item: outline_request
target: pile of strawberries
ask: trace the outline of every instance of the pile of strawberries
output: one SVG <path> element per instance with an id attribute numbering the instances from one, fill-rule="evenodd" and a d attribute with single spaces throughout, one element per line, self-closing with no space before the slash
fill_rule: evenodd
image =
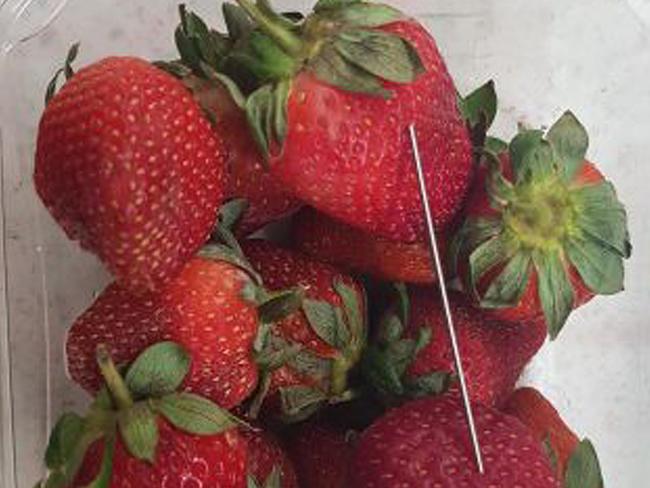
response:
<path id="1" fill-rule="evenodd" d="M 415 20 L 389 6 L 357 0 L 319 0 L 310 15 L 275 11 L 266 0 L 224 3 L 226 34 L 213 29 L 182 5 L 175 37 L 179 59 L 152 63 L 131 57 L 109 57 L 74 73 L 75 46 L 50 86 L 39 130 L 34 178 L 38 196 L 69 237 L 100 258 L 115 279 L 71 326 L 65 344 L 69 377 L 95 398 L 84 415 L 66 413 L 55 426 L 45 456 L 48 474 L 39 487 L 382 488 L 412 487 L 595 488 L 604 486 L 592 442 L 578 439 L 539 391 L 515 388 L 522 371 L 549 336 L 555 340 L 573 310 L 597 296 L 623 290 L 624 261 L 631 253 L 624 206 L 596 165 L 586 160 L 589 136 L 575 116 L 568 111 L 547 131 L 521 127 L 509 143 L 487 134 L 498 107 L 492 82 L 460 98 L 432 36 Z M 421 148 L 427 189 L 445 257 L 446 279 L 487 472 L 480 476 L 474 463 L 435 275 L 432 271 L 408 130 L 414 123 Z M 59 76 L 67 79 L 57 93 Z"/>

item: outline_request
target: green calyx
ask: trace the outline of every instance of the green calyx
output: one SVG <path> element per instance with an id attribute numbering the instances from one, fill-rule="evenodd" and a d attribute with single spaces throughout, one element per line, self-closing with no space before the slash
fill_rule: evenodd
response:
<path id="1" fill-rule="evenodd" d="M 175 35 L 180 61 L 156 63 L 179 77 L 187 76 L 187 71 L 225 86 L 242 109 L 246 111 L 252 133 L 262 152 L 267 157 L 281 150 L 287 131 L 287 105 L 293 77 L 301 71 L 308 71 L 322 81 L 346 91 L 387 98 L 393 95 L 383 82 L 403 84 L 412 83 L 424 70 L 420 57 L 412 45 L 400 36 L 382 31 L 378 27 L 403 19 L 403 14 L 389 6 L 358 1 L 319 1 L 312 14 L 306 17 L 292 13 L 277 13 L 266 0 L 237 0 L 237 4 L 225 3 L 222 12 L 229 32 L 221 33 L 209 28 L 202 19 L 181 5 L 181 21 Z"/>
<path id="2" fill-rule="evenodd" d="M 406 288 L 398 284 L 396 302 L 386 313 L 379 324 L 378 333 L 374 341 L 365 349 L 362 364 L 362 373 L 383 402 L 390 406 L 397 405 L 404 401 L 444 393 L 448 388 L 452 379 L 451 373 L 446 371 L 436 371 L 418 376 L 408 374 L 409 369 L 421 351 L 431 343 L 433 331 L 427 327 L 421 327 L 415 337 L 408 337 L 405 333 L 409 318 L 409 300 Z"/>
<path id="3" fill-rule="evenodd" d="M 598 457 L 595 449 L 592 443 L 589 439 L 584 439 L 578 445 L 570 457 L 566 469 L 564 480 L 564 488 L 604 488 L 604 482 Z"/>
<path id="4" fill-rule="evenodd" d="M 464 97 L 457 95 L 457 102 L 460 113 L 466 123 L 477 159 L 481 157 L 487 141 L 487 133 L 495 120 L 497 112 L 498 100 L 494 82 L 490 80 Z"/>
<path id="5" fill-rule="evenodd" d="M 333 287 L 341 299 L 341 306 L 336 306 L 329 302 L 305 298 L 304 290 L 299 294 L 301 301 L 292 301 L 293 305 L 285 310 L 291 313 L 276 316 L 274 321 L 266 321 L 261 328 L 255 347 L 257 355 L 256 359 L 262 373 L 260 384 L 248 412 L 254 417 L 258 414 L 270 386 L 271 377 L 276 370 L 285 366 L 305 378 L 310 386 L 297 386 L 280 388 L 280 394 L 282 406 L 282 419 L 290 423 L 302 420 L 310 416 L 326 404 L 338 403 L 349 400 L 353 395 L 348 386 L 348 378 L 351 371 L 359 362 L 366 340 L 365 298 L 354 288 L 341 280 L 334 280 Z M 306 346 L 284 339 L 276 323 L 292 313 L 302 313 L 315 334 L 335 352 L 325 358 L 310 350 Z"/>
<path id="6" fill-rule="evenodd" d="M 532 279 L 536 278 L 540 301 L 552 339 L 556 338 L 576 303 L 572 274 L 576 272 L 590 291 L 596 294 L 613 294 L 623 290 L 624 272 L 623 261 L 630 256 L 631 249 L 627 227 L 627 215 L 611 183 L 600 178 L 583 178 L 588 139 L 586 131 L 572 113 L 566 112 L 546 134 L 535 130 L 526 130 L 517 135 L 507 147 L 510 164 L 508 175 L 503 172 L 502 163 L 506 158 L 503 153 L 495 154 L 490 149 L 504 150 L 503 144 L 496 139 L 486 140 L 485 161 L 488 166 L 486 189 L 495 213 L 487 217 L 469 217 L 459 232 L 452 247 L 452 260 L 457 268 L 459 256 L 468 256 L 467 282 L 484 308 L 507 308 L 517 306 Z"/>
<path id="7" fill-rule="evenodd" d="M 71 413 L 64 414 L 53 429 L 45 454 L 45 462 L 49 472 L 47 478 L 38 485 L 43 488 L 64 488 L 72 484 L 90 446 L 99 441 L 104 442 L 104 454 L 97 476 L 89 486 L 93 488 L 107 488 L 111 486 L 112 466 L 115 444 L 119 436 L 130 455 L 143 462 L 154 464 L 159 437 L 160 417 L 177 429 L 195 435 L 218 435 L 238 425 L 239 421 L 228 412 L 205 398 L 186 392 L 177 392 L 190 368 L 190 357 L 182 347 L 172 342 L 162 342 L 147 348 L 131 365 L 123 376 L 113 362 L 105 346 L 99 346 L 97 350 L 97 363 L 106 383 L 84 417 Z"/>
<path id="8" fill-rule="evenodd" d="M 46 107 L 57 92 L 59 78 L 63 75 L 66 82 L 72 78 L 75 73 L 72 65 L 78 55 L 80 43 L 75 43 L 70 47 L 65 60 L 63 66 L 57 70 L 48 85 L 46 90 L 45 101 Z"/>

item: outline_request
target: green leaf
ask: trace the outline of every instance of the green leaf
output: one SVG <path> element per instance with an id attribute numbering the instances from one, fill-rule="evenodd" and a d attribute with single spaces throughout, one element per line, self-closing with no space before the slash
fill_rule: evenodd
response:
<path id="1" fill-rule="evenodd" d="M 364 353 L 361 365 L 362 371 L 364 376 L 371 385 L 379 392 L 384 395 L 400 396 L 404 394 L 405 390 L 400 373 L 396 369 L 394 364 L 389 359 L 384 352 L 375 347 L 368 347 Z"/>
<path id="2" fill-rule="evenodd" d="M 539 146 L 543 141 L 544 133 L 538 130 L 525 130 L 527 131 L 520 132 L 511 142 L 509 146 L 512 167 L 516 177 L 516 181 L 518 182 L 522 181 L 527 169 L 524 163 L 526 156 Z"/>
<path id="3" fill-rule="evenodd" d="M 264 488 L 282 488 L 282 481 L 281 472 L 277 465 L 273 467 L 271 472 L 268 476 L 264 484 Z"/>
<path id="4" fill-rule="evenodd" d="M 258 8 L 266 18 L 270 19 L 273 23 L 287 30 L 293 30 L 297 28 L 298 24 L 292 20 L 284 14 L 276 12 L 271 5 L 268 0 L 256 0 L 256 4 Z"/>
<path id="5" fill-rule="evenodd" d="M 303 310 L 313 331 L 325 342 L 336 348 L 338 341 L 337 333 L 338 329 L 338 322 L 335 307 L 326 301 L 321 301 L 310 299 L 304 299 L 302 306 Z"/>
<path id="6" fill-rule="evenodd" d="M 538 288 L 539 296 L 551 339 L 557 338 L 573 308 L 574 302 L 574 290 L 568 278 L 566 267 L 557 251 L 544 252 L 535 250 L 531 255 L 538 275 Z"/>
<path id="7" fill-rule="evenodd" d="M 322 392 L 316 389 L 303 386 L 292 386 L 294 387 L 281 388 L 280 391 L 283 411 L 286 416 L 296 420 L 303 419 L 305 415 L 308 416 L 321 406 L 327 399 L 326 395 Z"/>
<path id="8" fill-rule="evenodd" d="M 226 89 L 234 102 L 240 109 L 245 110 L 246 102 L 246 98 L 235 81 L 226 75 L 218 72 L 213 68 L 203 61 L 200 65 L 203 72 L 208 79 L 215 83 L 218 83 Z"/>
<path id="9" fill-rule="evenodd" d="M 523 152 L 519 155 L 521 158 L 515 163 L 513 159 L 513 168 L 515 175 L 517 184 L 548 178 L 557 173 L 558 169 L 555 162 L 552 146 L 547 141 L 541 140 L 538 143 L 530 146 L 527 151 Z"/>
<path id="10" fill-rule="evenodd" d="M 250 96 L 246 103 L 246 110 L 247 118 L 255 139 L 264 155 L 269 156 L 273 147 L 277 145 L 281 146 L 286 136 L 287 130 L 287 103 L 290 87 L 290 82 L 282 81 L 275 86 L 268 84 L 261 87 Z"/>
<path id="11" fill-rule="evenodd" d="M 248 474 L 247 479 L 247 488 L 262 488 L 255 478 L 252 475 Z"/>
<path id="12" fill-rule="evenodd" d="M 286 364 L 292 359 L 302 350 L 302 346 L 298 344 L 290 344 L 278 337 L 269 334 L 267 342 L 262 350 L 256 355 L 256 362 L 262 370 L 271 371 L 278 369 Z"/>
<path id="13" fill-rule="evenodd" d="M 181 385 L 190 368 L 191 358 L 185 349 L 178 344 L 171 342 L 161 342 L 146 349 L 132 364 L 127 373 L 125 379 L 127 386 L 136 399 L 141 399 L 153 397 L 159 397 L 176 391 Z"/>
<path id="14" fill-rule="evenodd" d="M 496 137 L 488 136 L 485 143 L 485 149 L 496 155 L 498 155 L 508 150 L 508 144 L 504 141 Z"/>
<path id="15" fill-rule="evenodd" d="M 579 230 L 623 257 L 628 259 L 630 252 L 629 235 L 627 225 L 627 215 L 624 206 L 619 202 L 613 185 L 607 181 L 596 185 L 587 185 L 572 189 L 570 195 L 575 207 L 576 223 Z"/>
<path id="16" fill-rule="evenodd" d="M 572 112 L 568 111 L 551 127 L 547 135 L 547 140 L 550 142 L 557 157 L 562 166 L 565 180 L 570 183 L 583 165 L 589 144 L 589 138 L 586 130 Z"/>
<path id="17" fill-rule="evenodd" d="M 356 4 L 361 2 L 361 0 L 319 0 L 314 7 L 314 12 L 319 12 L 330 9 L 334 9 L 351 5 Z"/>
<path id="18" fill-rule="evenodd" d="M 64 72 L 67 81 L 74 76 L 74 71 L 72 65 L 78 56 L 80 44 L 79 42 L 75 42 L 70 48 L 67 55 L 64 65 Z"/>
<path id="19" fill-rule="evenodd" d="M 524 293 L 528 286 L 532 261 L 529 252 L 525 250 L 515 253 L 501 272 L 491 283 L 481 300 L 481 306 L 488 308 L 502 308 L 516 306 L 520 301 Z"/>
<path id="20" fill-rule="evenodd" d="M 493 80 L 491 80 L 486 83 L 462 99 L 460 106 L 463 117 L 472 127 L 482 123 L 485 124 L 485 131 L 491 126 L 496 116 L 497 110 L 497 97 Z"/>
<path id="21" fill-rule="evenodd" d="M 232 40 L 236 41 L 245 37 L 255 28 L 255 25 L 246 12 L 238 5 L 226 2 L 222 5 L 222 12 L 229 35 Z"/>
<path id="22" fill-rule="evenodd" d="M 452 239 L 447 255 L 448 265 L 453 272 L 459 273 L 459 260 L 461 255 L 470 255 L 479 246 L 502 233 L 503 229 L 503 223 L 502 219 L 473 218 L 468 218 Z"/>
<path id="23" fill-rule="evenodd" d="M 334 46 L 327 45 L 315 59 L 307 66 L 319 80 L 344 90 L 354 93 L 360 93 L 387 99 L 391 97 L 393 93 L 385 88 L 383 86 L 379 79 L 368 72 L 345 59 Z"/>
<path id="24" fill-rule="evenodd" d="M 95 479 L 88 485 L 83 488 L 109 488 L 111 483 L 113 464 L 113 459 L 115 447 L 115 433 L 113 432 L 105 437 L 104 451 L 99 473 Z"/>
<path id="25" fill-rule="evenodd" d="M 376 76 L 385 80 L 405 84 L 413 82 L 424 69 L 421 60 L 413 55 L 414 51 L 408 42 L 397 35 L 380 31 L 368 30 L 349 31 L 340 33 L 334 43 L 336 49 L 347 61 Z"/>
<path id="26" fill-rule="evenodd" d="M 378 342 L 384 345 L 387 345 L 400 339 L 404 330 L 404 325 L 402 321 L 398 316 L 391 312 L 387 312 L 382 318 L 380 322 L 377 336 Z"/>
<path id="27" fill-rule="evenodd" d="M 330 376 L 332 367 L 331 364 L 331 360 L 321 358 L 305 350 L 300 350 L 297 354 L 293 355 L 287 362 L 290 367 L 303 375 L 308 377 L 316 381 L 322 381 Z"/>
<path id="28" fill-rule="evenodd" d="M 606 295 L 618 293 L 624 289 L 624 268 L 623 259 L 609 248 L 602 245 L 598 242 L 588 237 L 585 239 L 575 238 L 568 241 L 566 245 L 566 251 L 570 261 L 575 267 L 588 288 L 595 293 Z"/>
<path id="29" fill-rule="evenodd" d="M 333 283 L 333 287 L 342 299 L 345 321 L 339 320 L 339 326 L 337 332 L 340 347 L 345 347 L 350 345 L 350 341 L 354 341 L 357 345 L 365 338 L 365 319 L 364 312 L 365 306 L 360 300 L 359 294 L 356 289 L 348 285 L 341 278 L 336 278 Z"/>
<path id="30" fill-rule="evenodd" d="M 59 420 L 52 431 L 46 451 L 45 456 L 45 461 L 47 469 L 54 470 L 60 468 L 69 462 L 80 439 L 84 432 L 85 422 L 83 418 L 73 413 L 65 413 Z"/>
<path id="31" fill-rule="evenodd" d="M 248 209 L 249 207 L 249 203 L 247 199 L 243 198 L 235 198 L 226 202 L 220 207 L 218 216 L 220 224 L 227 229 L 233 229 L 241 219 Z"/>
<path id="32" fill-rule="evenodd" d="M 155 407 L 168 421 L 181 430 L 188 433 L 198 435 L 214 435 L 222 433 L 236 426 L 236 419 L 226 410 L 221 408 L 209 400 L 190 393 L 175 393 L 164 397 L 155 402 Z"/>
<path id="33" fill-rule="evenodd" d="M 452 377 L 451 373 L 444 371 L 434 371 L 434 372 L 410 378 L 406 381 L 406 394 L 412 398 L 419 398 L 434 395 L 439 395 L 447 391 Z"/>
<path id="34" fill-rule="evenodd" d="M 387 360 L 392 364 L 399 375 L 403 376 L 414 360 L 417 352 L 418 342 L 411 339 L 402 339 L 402 340 L 389 344 L 385 352 Z"/>
<path id="35" fill-rule="evenodd" d="M 568 462 L 564 486 L 566 488 L 604 488 L 604 483 L 597 454 L 593 445 L 589 439 L 585 439 L 579 445 L 572 454 Z"/>
<path id="36" fill-rule="evenodd" d="M 236 240 L 227 245 L 212 242 L 203 246 L 196 256 L 206 259 L 227 262 L 245 271 L 251 278 L 254 283 L 250 284 L 258 285 L 262 282 L 261 277 L 252 267 L 241 251 L 238 244 L 235 248 L 230 247 Z M 245 298 L 250 299 L 255 299 L 259 296 L 259 286 L 252 288 L 245 289 Z M 224 235 L 223 229 L 219 229 L 215 232 L 222 236 L 233 235 L 227 231 Z M 257 302 L 253 300 L 253 304 Z"/>
<path id="37" fill-rule="evenodd" d="M 403 324 L 407 324 L 409 320 L 410 308 L 410 300 L 407 287 L 405 283 L 393 283 L 392 285 L 397 297 L 398 309 L 400 318 Z"/>
<path id="38" fill-rule="evenodd" d="M 156 417 L 147 403 L 137 403 L 131 408 L 121 411 L 118 417 L 118 424 L 122 438 L 130 454 L 134 457 L 152 464 L 154 463 L 156 450 L 159 438 L 158 426 Z"/>
<path id="39" fill-rule="evenodd" d="M 516 250 L 510 239 L 505 234 L 501 234 L 486 241 L 478 246 L 471 254 L 469 258 L 469 263 L 470 281 L 475 293 L 478 293 L 477 289 L 481 278 L 489 271 L 495 267 L 509 260 Z"/>
<path id="40" fill-rule="evenodd" d="M 365 3 L 359 2 L 340 9 L 332 14 L 332 19 L 348 25 L 359 27 L 379 27 L 394 22 L 398 21 L 404 18 L 404 14 L 391 6 L 379 4 Z"/>
<path id="41" fill-rule="evenodd" d="M 433 330 L 427 326 L 423 326 L 419 328 L 417 337 L 415 343 L 414 351 L 414 355 L 418 354 L 428 346 L 431 342 L 433 335 Z"/>
<path id="42" fill-rule="evenodd" d="M 258 313 L 260 320 L 264 323 L 271 324 L 282 320 L 292 315 L 302 307 L 305 295 L 304 288 L 298 288 L 274 293 L 265 301 L 258 306 Z"/>

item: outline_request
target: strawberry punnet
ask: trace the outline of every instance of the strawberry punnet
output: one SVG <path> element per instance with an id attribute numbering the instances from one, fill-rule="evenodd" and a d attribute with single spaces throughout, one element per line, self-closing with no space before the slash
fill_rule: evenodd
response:
<path id="1" fill-rule="evenodd" d="M 192 366 L 184 384 L 187 390 L 209 398 L 225 408 L 237 406 L 256 388 L 258 371 L 254 358 L 253 344 L 258 332 L 259 318 L 256 304 L 250 295 L 251 290 L 257 285 L 249 273 L 223 259 L 218 252 L 211 253 L 208 246 L 201 257 L 197 257 L 188 263 L 179 276 L 158 292 L 134 295 L 117 283 L 110 285 L 87 311 L 76 320 L 69 331 L 66 343 L 67 365 L 71 378 L 89 392 L 94 393 L 102 386 L 101 374 L 94 361 L 94 351 L 98 344 L 105 344 L 118 364 L 129 363 L 145 348 L 159 341 L 172 340 L 187 348 L 192 357 Z"/>
<path id="2" fill-rule="evenodd" d="M 253 267 L 260 273 L 266 287 L 272 291 L 296 288 L 304 295 L 300 308 L 271 326 L 260 347 L 258 361 L 264 371 L 260 389 L 259 400 L 268 397 L 269 411 L 280 401 L 285 418 L 293 420 L 305 417 L 329 402 L 342 400 L 348 393 L 348 375 L 359 361 L 366 337 L 366 306 L 364 289 L 355 280 L 332 267 L 313 260 L 299 253 L 287 250 L 265 241 L 249 241 L 242 244 L 243 251 Z"/>
<path id="3" fill-rule="evenodd" d="M 175 276 L 211 233 L 224 192 L 226 150 L 220 137 L 212 129 L 189 92 L 181 82 L 145 61 L 126 57 L 105 59 L 81 70 L 69 79 L 60 92 L 49 101 L 39 126 L 34 177 L 37 192 L 53 216 L 69 236 L 97 255 L 121 283 L 132 290 L 143 291 L 158 288 Z"/>
<path id="4" fill-rule="evenodd" d="M 455 87 L 433 38 L 419 23 L 388 6 L 362 2 L 318 1 L 311 15 L 301 20 L 274 12 L 267 3 L 238 0 L 239 6 L 231 5 L 224 8 L 229 35 L 212 33 L 198 24 L 193 16 L 188 29 L 181 31 L 179 47 L 182 62 L 226 85 L 247 115 L 251 131 L 268 161 L 271 173 L 299 198 L 329 215 L 368 232 L 401 241 L 417 241 L 425 235 L 407 127 L 414 122 L 420 135 L 426 178 L 436 222 L 440 226 L 449 222 L 458 210 L 469 186 L 473 163 L 472 147 L 468 131 L 459 111 Z"/>
<path id="5" fill-rule="evenodd" d="M 364 372 L 374 386 L 388 402 L 439 393 L 446 389 L 455 370 L 444 310 L 438 290 L 433 288 L 414 288 L 408 290 L 408 296 L 401 295 L 402 303 L 397 307 L 389 309 L 381 322 L 377 337 L 364 354 Z M 546 330 L 542 321 L 515 324 L 501 322 L 487 317 L 461 294 L 451 293 L 449 297 L 451 309 L 455 324 L 470 396 L 472 400 L 489 406 L 500 405 L 512 392 L 524 368 L 545 342 Z"/>
<path id="6" fill-rule="evenodd" d="M 466 418 L 459 395 L 447 395 L 440 397 L 417 400 L 390 411 L 363 433 L 359 439 L 350 471 L 349 485 L 358 488 L 394 488 L 398 486 L 422 486 L 442 488 L 477 487 L 511 488 L 515 487 L 538 488 L 560 488 L 560 484 L 555 477 L 550 463 L 541 445 L 518 420 L 478 403 L 474 405 L 474 413 L 483 455 L 486 460 L 485 474 L 481 475 L 475 466 L 473 452 L 467 429 Z"/>
<path id="7" fill-rule="evenodd" d="M 544 317 L 552 338 L 557 337 L 571 311 L 598 294 L 608 295 L 622 291 L 624 284 L 624 261 L 631 253 L 625 208 L 618 199 L 614 188 L 593 164 L 585 160 L 588 144 L 588 134 L 572 113 L 568 112 L 545 134 L 537 130 L 524 130 L 507 146 L 501 142 L 488 157 L 478 176 L 476 186 L 466 205 L 466 219 L 456 238 L 452 259 L 469 293 L 479 305 L 498 318 L 515 321 Z"/>
<path id="8" fill-rule="evenodd" d="M 188 352 L 175 343 L 163 342 L 146 349 L 122 375 L 114 365 L 106 349 L 101 346 L 97 348 L 97 360 L 106 384 L 84 417 L 71 413 L 64 414 L 52 432 L 45 456 L 48 478 L 37 486 L 41 488 L 76 488 L 89 487 L 126 488 L 130 487 L 197 486 L 229 488 L 242 488 L 246 482 L 246 443 L 237 430 L 237 420 L 230 414 L 205 398 L 193 394 L 176 391 L 189 371 L 191 359 Z"/>
<path id="9" fill-rule="evenodd" d="M 519 389 L 512 394 L 503 408 L 504 412 L 517 418 L 530 429 L 539 442 L 544 444 L 559 479 L 564 480 L 563 488 L 603 488 L 603 479 L 597 454 L 590 440 L 586 439 L 581 441 L 566 424 L 552 404 L 538 391 L 533 388 L 526 387 Z"/>

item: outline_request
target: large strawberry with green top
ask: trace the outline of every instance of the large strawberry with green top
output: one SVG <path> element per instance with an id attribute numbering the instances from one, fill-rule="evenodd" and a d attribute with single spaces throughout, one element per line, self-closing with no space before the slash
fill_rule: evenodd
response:
<path id="1" fill-rule="evenodd" d="M 557 337 L 571 311 L 597 294 L 609 295 L 622 291 L 624 284 L 624 261 L 631 253 L 625 208 L 618 199 L 614 187 L 593 164 L 585 159 L 589 139 L 584 128 L 572 113 L 566 112 L 546 134 L 537 130 L 523 130 L 509 145 L 492 143 L 494 154 L 486 158 L 486 164 L 481 168 L 475 188 L 466 205 L 466 219 L 457 237 L 452 257 L 469 293 L 479 305 L 501 319 L 513 321 L 544 317 L 552 338 Z"/>
<path id="2" fill-rule="evenodd" d="M 194 21 L 177 36 L 182 62 L 205 74 L 214 69 L 246 113 L 252 133 L 266 157 L 271 173 L 299 198 L 327 214 L 371 233 L 402 241 L 414 241 L 422 238 L 425 231 L 407 127 L 414 122 L 419 135 L 426 179 L 436 223 L 444 226 L 456 214 L 466 193 L 472 172 L 472 149 L 469 134 L 458 110 L 456 90 L 433 38 L 420 24 L 391 7 L 359 1 L 319 1 L 311 14 L 302 20 L 275 13 L 266 1 L 240 0 L 226 9 L 229 37 L 212 32 Z"/>
<path id="3" fill-rule="evenodd" d="M 366 307 L 364 289 L 355 280 L 332 267 L 313 260 L 299 253 L 287 250 L 265 241 L 250 241 L 242 243 L 243 252 L 253 267 L 259 272 L 266 286 L 271 292 L 294 288 L 304 296 L 300 308 L 283 319 L 266 326 L 266 335 L 262 334 L 257 344 L 258 362 L 264 372 L 257 398 L 268 406 L 267 411 L 271 411 L 280 404 L 285 419 L 293 420 L 305 417 L 327 403 L 344 399 L 348 392 L 348 373 L 359 361 L 366 336 Z"/>
<path id="4" fill-rule="evenodd" d="M 539 442 L 544 444 L 559 479 L 564 480 L 563 488 L 602 488 L 604 484 L 597 455 L 592 443 L 589 439 L 580 440 L 566 424 L 552 404 L 538 391 L 533 388 L 526 387 L 516 390 L 508 400 L 503 409 L 506 413 L 517 418 L 530 429 Z"/>
<path id="5" fill-rule="evenodd" d="M 115 366 L 106 348 L 98 346 L 97 361 L 106 384 L 84 417 L 71 413 L 63 415 L 52 432 L 45 456 L 46 465 L 49 471 L 47 479 L 36 486 L 44 488 L 80 488 L 85 487 L 108 488 L 183 486 L 193 485 L 229 488 L 242 488 L 246 481 L 246 444 L 237 431 L 237 420 L 230 414 L 205 398 L 189 393 L 177 392 L 190 368 L 190 354 L 178 345 L 170 342 L 163 342 L 146 349 L 122 375 Z"/>
<path id="6" fill-rule="evenodd" d="M 110 285 L 97 299 L 94 304 L 75 321 L 68 334 L 66 342 L 67 367 L 71 378 L 89 392 L 96 393 L 102 384 L 102 377 L 93 357 L 97 344 L 105 344 L 118 364 L 130 363 L 145 348 L 160 341 L 173 340 L 187 349 L 192 357 L 190 372 L 185 379 L 184 386 L 187 390 L 204 396 L 227 408 L 237 406 L 250 395 L 257 385 L 258 369 L 254 359 L 254 345 L 260 322 L 255 294 L 260 287 L 253 274 L 229 261 L 223 251 L 215 245 L 204 249 L 201 256 L 191 260 L 177 277 L 158 292 L 135 295 L 117 283 Z"/>
<path id="7" fill-rule="evenodd" d="M 97 62 L 77 72 L 48 103 L 39 125 L 34 176 L 36 190 L 49 211 L 70 237 L 98 256 L 122 285 L 137 292 L 160 288 L 178 273 L 209 236 L 215 223 L 218 207 L 224 195 L 226 149 L 220 134 L 213 131 L 191 94 L 182 83 L 144 60 L 127 57 L 112 57 Z M 69 64 L 65 73 L 71 75 Z"/>

